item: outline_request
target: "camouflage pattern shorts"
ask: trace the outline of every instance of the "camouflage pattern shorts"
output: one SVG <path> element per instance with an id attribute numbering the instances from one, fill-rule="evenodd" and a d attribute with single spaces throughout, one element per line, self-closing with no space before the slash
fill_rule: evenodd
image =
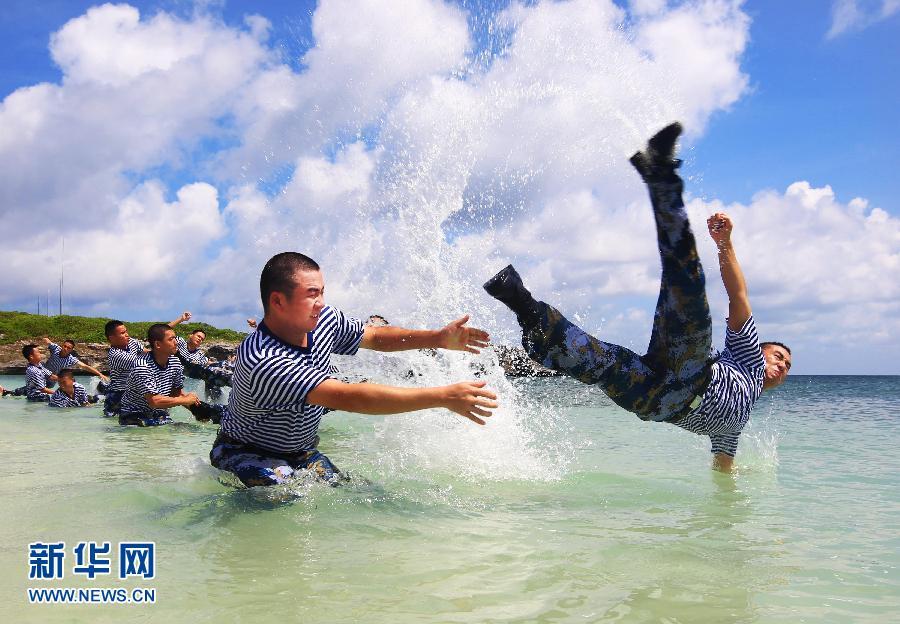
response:
<path id="1" fill-rule="evenodd" d="M 309 471 L 319 480 L 324 481 L 334 486 L 338 484 L 343 475 L 326 456 L 315 449 L 297 454 L 284 454 L 266 450 L 236 440 L 220 432 L 215 441 L 210 454 L 210 461 L 215 468 L 234 473 L 243 484 L 249 487 L 278 485 L 290 480 L 299 471 Z"/>
<path id="2" fill-rule="evenodd" d="M 174 422 L 169 416 L 167 411 L 159 409 L 146 413 L 119 413 L 118 418 L 120 425 L 127 426 L 152 427 L 166 425 Z"/>

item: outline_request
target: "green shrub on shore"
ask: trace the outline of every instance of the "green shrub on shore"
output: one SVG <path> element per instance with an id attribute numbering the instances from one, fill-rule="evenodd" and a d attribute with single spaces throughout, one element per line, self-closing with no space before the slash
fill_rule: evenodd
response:
<path id="1" fill-rule="evenodd" d="M 104 325 L 109 319 L 65 315 L 52 317 L 12 311 L 0 311 L 0 344 L 9 344 L 21 340 L 46 336 L 57 342 L 67 339 L 71 339 L 77 342 L 105 342 Z M 247 334 L 228 329 L 220 329 L 204 323 L 192 323 L 179 324 L 175 329 L 178 335 L 185 336 L 195 329 L 202 329 L 206 334 L 207 340 L 237 342 L 242 340 Z M 124 321 L 131 336 L 140 339 L 145 339 L 148 327 L 154 323 L 168 321 L 146 321 L 142 322 Z"/>

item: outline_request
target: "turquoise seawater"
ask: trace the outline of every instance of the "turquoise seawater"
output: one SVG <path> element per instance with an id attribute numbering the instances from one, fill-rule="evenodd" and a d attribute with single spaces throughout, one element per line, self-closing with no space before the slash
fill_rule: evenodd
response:
<path id="1" fill-rule="evenodd" d="M 306 483 L 271 492 L 243 490 L 221 481 L 206 459 L 216 427 L 192 422 L 183 408 L 172 411 L 180 425 L 150 430 L 119 428 L 94 408 L 62 413 L 12 398 L 0 400 L 2 519 L 0 523 L 0 622 L 371 622 L 900 622 L 900 377 L 795 377 L 760 401 L 741 443 L 735 475 L 711 472 L 707 441 L 671 426 L 641 422 L 612 405 L 598 390 L 565 379 L 519 380 L 511 390 L 527 408 L 513 425 L 498 420 L 482 430 L 435 412 L 384 418 L 335 413 L 325 417 L 320 448 L 354 479 L 338 489 Z M 73 574 L 74 547 L 79 542 L 153 541 L 156 545 L 156 578 L 119 581 L 115 572 L 92 580 Z M 48 606 L 28 603 L 28 587 L 153 588 L 156 604 Z M 63 580 L 29 580 L 29 543 L 66 542 Z M 525 462 L 514 456 L 523 443 L 531 454 Z M 22 378 L 0 377 L 3 386 L 19 386 Z"/>

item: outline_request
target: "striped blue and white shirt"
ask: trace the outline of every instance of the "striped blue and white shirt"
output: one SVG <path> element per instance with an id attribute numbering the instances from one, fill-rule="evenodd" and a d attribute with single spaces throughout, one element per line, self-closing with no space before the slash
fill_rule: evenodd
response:
<path id="1" fill-rule="evenodd" d="M 48 346 L 50 355 L 44 365 L 54 374 L 58 374 L 61 369 L 68 368 L 74 368 L 81 362 L 71 353 L 65 357 L 60 356 L 61 346 L 51 342 Z"/>
<path id="2" fill-rule="evenodd" d="M 760 348 L 754 320 L 751 315 L 738 332 L 726 329 L 725 349 L 721 353 L 719 359 L 712 365 L 711 380 L 699 406 L 678 422 L 671 423 L 692 432 L 711 437 L 711 452 L 735 456 L 740 434 L 747 423 L 753 406 L 762 393 L 765 368 L 765 360 Z"/>
<path id="3" fill-rule="evenodd" d="M 155 410 L 151 408 L 145 399 L 145 395 L 152 395 L 171 396 L 173 391 L 181 390 L 183 386 L 183 367 L 175 355 L 170 356 L 165 366 L 161 367 L 156 361 L 152 353 L 146 353 L 137 359 L 129 375 L 127 387 L 121 403 L 121 414 L 152 414 Z"/>
<path id="4" fill-rule="evenodd" d="M 126 390 L 128 385 L 128 378 L 132 368 L 138 358 L 144 354 L 144 348 L 141 342 L 134 338 L 130 338 L 125 348 L 110 347 L 108 354 L 108 364 L 110 381 L 108 385 L 108 391 L 122 392 Z"/>
<path id="5" fill-rule="evenodd" d="M 321 312 L 315 329 L 307 335 L 307 346 L 302 348 L 287 343 L 276 337 L 263 322 L 238 347 L 231 394 L 221 425 L 222 431 L 231 438 L 275 452 L 296 453 L 312 450 L 315 446 L 318 427 L 325 408 L 307 403 L 306 396 L 329 377 L 331 354 L 353 355 L 358 351 L 364 330 L 362 321 L 348 317 L 338 310 L 327 305 Z"/>
<path id="6" fill-rule="evenodd" d="M 205 354 L 202 350 L 198 349 L 194 351 L 190 351 L 186 339 L 177 336 L 176 341 L 178 348 L 178 355 L 183 361 L 201 366 L 207 366 L 208 362 Z"/>
<path id="7" fill-rule="evenodd" d="M 26 396 L 31 399 L 36 400 L 45 400 L 46 394 L 42 390 L 48 387 L 49 377 L 54 374 L 41 363 L 37 364 L 29 364 L 26 369 Z"/>
<path id="8" fill-rule="evenodd" d="M 51 396 L 49 403 L 49 407 L 62 408 L 69 408 L 82 407 L 88 403 L 88 399 L 86 391 L 83 385 L 75 382 L 73 396 L 71 397 L 64 393 L 62 389 L 57 389 L 55 393 Z"/>

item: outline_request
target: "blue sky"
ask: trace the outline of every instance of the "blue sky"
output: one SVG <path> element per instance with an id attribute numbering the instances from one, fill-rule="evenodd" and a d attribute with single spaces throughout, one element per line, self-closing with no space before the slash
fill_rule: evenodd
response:
<path id="1" fill-rule="evenodd" d="M 315 232 L 312 250 L 333 257 L 333 274 L 356 284 L 354 292 L 341 281 L 332 287 L 337 304 L 363 315 L 400 281 L 411 286 L 392 295 L 390 308 L 410 325 L 442 318 L 422 310 L 428 304 L 475 307 L 504 342 L 515 338 L 508 319 L 477 297 L 487 269 L 514 260 L 539 294 L 568 302 L 586 325 L 637 349 L 647 336 L 657 270 L 652 245 L 635 233 L 635 223 L 646 223 L 641 190 L 621 162 L 637 140 L 675 114 L 689 123 L 683 154 L 693 217 L 723 207 L 742 217 L 745 266 L 759 319 L 811 356 L 797 359 L 797 372 L 898 373 L 895 296 L 898 268 L 900 125 L 900 12 L 897 1 L 765 2 L 633 0 L 612 5 L 605 0 L 555 3 L 458 2 L 449 7 L 433 0 L 351 3 L 134 1 L 141 18 L 91 2 L 9 0 L 0 7 L 0 93 L 16 143 L 4 147 L 7 176 L 0 209 L 30 232 L 43 222 L 48 228 L 30 238 L 4 233 L 6 269 L 0 271 L 0 308 L 32 310 L 37 296 L 56 286 L 57 240 L 66 235 L 91 244 L 67 243 L 67 307 L 72 312 L 134 318 L 169 318 L 188 307 L 208 321 L 236 327 L 258 311 L 252 281 L 261 257 Z M 389 251 L 395 265 L 414 264 L 435 247 L 468 283 L 444 304 L 425 290 L 448 275 L 378 262 L 378 249 Z M 402 202 L 423 200 L 452 229 L 419 236 Z M 111 245 L 143 250 L 128 276 L 97 265 L 96 254 Z M 188 213 L 188 224 L 163 234 L 123 239 L 116 229 L 133 234 L 142 217 L 180 220 Z M 189 73 L 217 54 L 244 72 L 192 83 Z M 450 175 L 410 183 L 410 171 L 430 171 L 428 162 L 465 173 L 461 183 Z M 347 241 L 367 245 L 371 269 L 357 277 Z M 862 340 L 836 364 L 824 364 L 841 334 Z M 580 245 L 556 227 L 561 217 L 583 220 Z M 671 55 L 681 64 L 665 65 L 673 38 L 690 44 L 707 37 L 708 52 L 686 46 Z M 487 198 L 467 213 L 452 208 L 477 187 Z M 671 81 L 672 103 L 655 94 L 655 73 Z M 715 317 L 724 301 L 714 273 L 709 294 Z M 46 270 L 44 278 L 19 274 L 29 262 Z M 172 63 L 158 61 L 155 48 L 174 51 Z M 471 63 L 474 49 L 490 62 L 478 69 Z M 453 154 L 439 149 L 466 135 Z M 635 50 L 656 60 L 639 66 Z M 233 275 L 231 289 L 215 276 Z M 716 269 L 703 247 L 708 274 Z M 636 128 L 621 129 L 631 114 Z M 108 125 L 89 119 L 108 114 Z M 186 288 L 171 292 L 172 279 Z"/>
<path id="2" fill-rule="evenodd" d="M 750 2 L 745 6 L 752 19 L 751 42 L 741 64 L 750 75 L 753 90 L 728 111 L 715 115 L 703 140 L 698 144 L 696 157 L 703 172 L 703 188 L 711 195 L 747 201 L 751 194 L 764 187 L 783 188 L 795 179 L 806 179 L 814 184 L 831 184 L 840 198 L 864 197 L 893 214 L 898 214 L 900 181 L 893 171 L 895 162 L 900 162 L 900 126 L 896 117 L 900 101 L 900 14 L 859 32 L 852 32 L 830 39 L 825 38 L 832 19 L 823 2 L 801 1 L 793 2 Z"/>
<path id="3" fill-rule="evenodd" d="M 762 187 L 784 188 L 798 177 L 819 184 L 831 184 L 841 198 L 864 197 L 893 214 L 899 214 L 900 178 L 894 171 L 900 159 L 900 124 L 897 115 L 900 103 L 900 13 L 857 32 L 849 32 L 831 39 L 827 38 L 833 14 L 822 0 L 749 1 L 744 5 L 752 20 L 750 44 L 741 64 L 751 77 L 752 91 L 730 109 L 716 114 L 692 156 L 702 173 L 701 193 L 745 202 Z M 66 22 L 99 3 L 76 0 L 7 0 L 0 9 L 0 35 L 5 43 L 0 49 L 0 95 L 41 81 L 58 81 L 62 75 L 48 54 L 48 37 Z M 212 5 L 226 22 L 239 25 L 247 12 L 262 14 L 272 21 L 274 39 L 289 58 L 296 59 L 311 45 L 310 17 L 317 3 L 308 1 L 239 2 L 234 0 Z M 196 4 L 184 0 L 130 1 L 145 14 L 162 10 L 190 16 Z M 481 11 L 501 9 L 509 3 L 468 0 L 459 4 Z"/>

